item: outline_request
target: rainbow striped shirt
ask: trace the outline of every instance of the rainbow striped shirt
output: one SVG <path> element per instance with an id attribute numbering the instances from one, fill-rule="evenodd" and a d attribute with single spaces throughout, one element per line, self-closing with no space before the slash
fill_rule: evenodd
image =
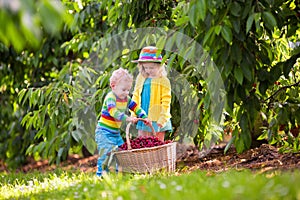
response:
<path id="1" fill-rule="evenodd" d="M 123 121 L 125 121 L 128 116 L 125 113 L 126 109 L 128 108 L 135 113 L 137 117 L 142 118 L 147 118 L 147 116 L 144 110 L 137 105 L 129 96 L 125 99 L 119 99 L 111 90 L 106 96 L 103 103 L 100 119 L 98 123 L 101 128 L 112 133 L 119 133 L 122 122 Z"/>

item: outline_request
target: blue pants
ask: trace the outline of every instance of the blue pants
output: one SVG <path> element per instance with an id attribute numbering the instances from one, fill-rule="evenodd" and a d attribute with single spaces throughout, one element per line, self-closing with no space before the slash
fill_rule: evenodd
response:
<path id="1" fill-rule="evenodd" d="M 103 163 L 107 157 L 107 154 L 112 151 L 112 149 L 116 147 L 121 146 L 124 142 L 120 134 L 121 133 L 112 133 L 106 130 L 102 129 L 101 128 L 99 125 L 97 125 L 95 133 L 95 140 L 97 144 L 97 148 L 99 153 L 99 157 L 97 163 L 97 170 L 96 175 L 98 176 L 102 176 L 102 171 L 103 171 L 102 167 Z M 105 170 L 108 171 L 107 167 Z M 116 169 L 117 171 L 117 167 L 116 165 Z"/>

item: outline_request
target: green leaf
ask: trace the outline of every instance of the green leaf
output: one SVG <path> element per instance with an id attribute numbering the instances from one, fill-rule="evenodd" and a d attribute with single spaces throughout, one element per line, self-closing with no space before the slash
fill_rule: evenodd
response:
<path id="1" fill-rule="evenodd" d="M 236 150 L 238 153 L 242 153 L 245 149 L 244 143 L 241 138 L 238 138 L 235 143 Z"/>
<path id="2" fill-rule="evenodd" d="M 57 6 L 54 5 L 57 3 L 49 1 L 44 1 L 40 3 L 39 8 L 42 21 L 45 28 L 48 32 L 53 34 L 58 32 L 59 28 L 60 29 L 63 22 L 62 13 L 64 11 Z"/>
<path id="3" fill-rule="evenodd" d="M 32 112 L 28 112 L 23 118 L 21 122 L 21 124 L 23 127 L 26 123 L 27 125 L 31 117 Z"/>
<path id="4" fill-rule="evenodd" d="M 235 67 L 234 72 L 234 76 L 236 80 L 237 80 L 240 85 L 242 85 L 243 81 L 243 76 L 244 78 L 242 71 L 243 70 L 239 67 Z"/>
<path id="5" fill-rule="evenodd" d="M 296 61 L 299 57 L 300 56 L 296 54 L 294 55 L 286 61 L 282 63 L 283 71 L 285 77 L 288 78 L 289 76 L 290 71 L 293 66 L 296 62 Z"/>
<path id="6" fill-rule="evenodd" d="M 236 137 L 236 135 L 232 136 L 232 137 L 227 144 L 224 150 L 224 153 L 226 153 L 230 148 L 234 142 Z"/>
<path id="7" fill-rule="evenodd" d="M 207 11 L 206 0 L 196 0 L 196 6 L 198 13 L 199 16 L 202 21 L 204 21 L 205 20 Z"/>
<path id="8" fill-rule="evenodd" d="M 256 139 L 259 140 L 264 140 L 268 138 L 267 135 L 267 131 L 265 131 Z"/>
<path id="9" fill-rule="evenodd" d="M 272 67 L 270 71 L 270 75 L 269 80 L 270 83 L 274 83 L 282 74 L 282 69 L 281 65 L 276 65 Z"/>
<path id="10" fill-rule="evenodd" d="M 94 138 L 87 138 L 87 141 L 84 143 L 86 144 L 84 144 L 88 151 L 92 154 L 94 154 L 97 147 L 97 143 L 96 145 Z"/>
<path id="11" fill-rule="evenodd" d="M 246 34 L 249 32 L 252 26 L 254 19 L 254 14 L 251 14 L 248 18 L 246 24 Z"/>
<path id="12" fill-rule="evenodd" d="M 160 38 L 159 36 L 158 42 L 157 40 L 156 47 L 159 49 L 164 49 L 164 48 L 166 41 L 166 37 L 165 36 L 161 36 Z"/>
<path id="13" fill-rule="evenodd" d="M 219 35 L 221 31 L 222 27 L 221 25 L 217 25 L 217 27 L 216 25 L 214 30 L 217 36 L 218 35 Z"/>
<path id="14" fill-rule="evenodd" d="M 21 51 L 24 48 L 25 44 L 26 46 L 25 41 L 22 34 L 15 25 L 14 23 L 9 23 L 8 25 L 7 23 L 6 31 L 6 35 L 8 36 L 7 38 L 11 39 L 11 42 L 14 47 L 17 51 Z M 9 37 L 9 36 L 13 36 L 14 37 Z"/>
<path id="15" fill-rule="evenodd" d="M 57 156 L 60 158 L 62 156 L 62 152 L 63 153 L 65 148 L 63 147 L 61 147 L 58 152 Z"/>
<path id="16" fill-rule="evenodd" d="M 231 44 L 232 40 L 232 32 L 230 28 L 226 25 L 224 26 L 223 27 L 221 33 L 223 38 L 227 41 L 227 43 Z"/>
<path id="17" fill-rule="evenodd" d="M 259 85 L 259 90 L 261 94 L 265 94 L 266 90 L 268 89 L 268 85 L 269 85 L 268 81 L 261 81 Z"/>
<path id="18" fill-rule="evenodd" d="M 208 41 L 209 40 L 211 36 L 214 31 L 215 27 L 211 27 L 205 35 L 203 40 L 203 44 L 204 46 L 207 45 Z"/>
<path id="19" fill-rule="evenodd" d="M 254 16 L 255 23 L 256 29 L 256 33 L 260 33 L 261 29 L 261 24 L 260 26 L 261 20 L 261 13 L 255 13 Z"/>
<path id="20" fill-rule="evenodd" d="M 77 142 L 81 141 L 81 134 L 79 130 L 76 130 L 72 132 L 72 136 Z"/>
<path id="21" fill-rule="evenodd" d="M 234 2 L 231 4 L 230 11 L 233 16 L 239 17 L 241 12 L 241 7 L 239 3 L 238 2 Z"/>
<path id="22" fill-rule="evenodd" d="M 251 145 L 251 137 L 250 130 L 248 129 L 246 129 L 242 131 L 241 136 L 241 140 L 243 141 L 245 149 L 243 150 L 249 149 Z"/>
<path id="23" fill-rule="evenodd" d="M 255 7 L 252 7 L 252 1 L 246 1 L 243 5 L 242 7 L 243 9 L 241 18 L 244 20 L 249 14 L 252 10 L 253 13 Z"/>
<path id="24" fill-rule="evenodd" d="M 155 2 L 154 1 L 150 1 L 149 7 L 149 11 L 151 11 L 153 6 Z"/>
<path id="25" fill-rule="evenodd" d="M 232 46 L 231 50 L 231 54 L 234 55 L 231 59 L 232 59 L 238 64 L 240 64 L 242 60 L 242 53 L 244 52 L 242 52 L 239 44 L 237 43 L 233 43 Z M 228 60 L 229 55 L 226 55 L 226 56 Z"/>
<path id="26" fill-rule="evenodd" d="M 194 45 L 192 45 L 188 47 L 185 51 L 183 55 L 184 55 L 184 58 L 189 60 L 193 58 L 194 58 L 195 54 L 195 50 Z"/>
<path id="27" fill-rule="evenodd" d="M 241 131 L 244 131 L 248 129 L 248 119 L 247 114 L 248 113 L 244 112 L 241 117 L 239 121 L 241 129 L 243 130 Z"/>
<path id="28" fill-rule="evenodd" d="M 194 27 L 196 26 L 200 16 L 199 17 L 198 12 L 195 4 L 193 4 L 193 6 L 192 4 L 188 14 L 189 18 L 189 20 L 192 26 Z"/>
<path id="29" fill-rule="evenodd" d="M 275 18 L 272 13 L 266 11 L 262 13 L 262 17 L 265 23 L 267 28 L 272 31 L 275 29 L 273 28 L 277 26 L 277 22 Z"/>
<path id="30" fill-rule="evenodd" d="M 278 111 L 278 115 L 277 119 L 280 123 L 284 124 L 288 122 L 290 118 L 289 119 L 289 114 L 287 110 L 285 109 L 287 108 L 282 108 Z"/>
<path id="31" fill-rule="evenodd" d="M 174 33 L 171 37 L 167 37 L 166 40 L 165 47 L 163 48 L 168 49 L 169 49 L 169 50 L 173 48 L 174 45 L 177 45 L 175 43 L 177 40 L 177 35 L 179 35 L 179 33 Z"/>
<path id="32" fill-rule="evenodd" d="M 252 71 L 252 66 L 248 64 L 247 60 L 245 58 L 241 64 L 241 66 L 243 74 L 247 80 L 252 81 L 252 73 L 251 69 Z"/>
<path id="33" fill-rule="evenodd" d="M 182 17 L 177 20 L 176 19 L 175 25 L 178 26 L 183 26 L 183 25 L 188 23 L 190 19 L 189 18 L 188 16 L 184 16 Z"/>
<path id="34" fill-rule="evenodd" d="M 23 98 L 27 91 L 27 89 L 23 89 L 19 92 L 18 97 L 18 102 L 21 103 Z"/>
<path id="35" fill-rule="evenodd" d="M 241 23 L 240 18 L 234 18 L 230 19 L 231 21 L 231 23 L 235 32 L 238 33 L 240 34 L 237 36 L 241 36 L 240 31 L 241 27 Z"/>

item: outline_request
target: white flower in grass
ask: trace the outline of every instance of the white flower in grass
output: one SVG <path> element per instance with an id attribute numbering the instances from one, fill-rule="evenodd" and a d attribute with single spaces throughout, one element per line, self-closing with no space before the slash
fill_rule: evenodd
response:
<path id="1" fill-rule="evenodd" d="M 72 187 L 76 185 L 78 183 L 74 182 L 70 182 L 72 183 L 68 184 Z"/>
<path id="2" fill-rule="evenodd" d="M 166 184 L 162 183 L 160 183 L 160 188 L 162 189 L 166 189 Z"/>
<path id="3" fill-rule="evenodd" d="M 230 186 L 230 182 L 228 181 L 224 181 L 222 184 L 223 187 L 225 188 L 229 188 Z"/>
<path id="4" fill-rule="evenodd" d="M 183 187 L 181 185 L 177 185 L 175 188 L 175 190 L 179 191 L 183 190 Z"/>
<path id="5" fill-rule="evenodd" d="M 171 184 L 172 185 L 174 186 L 178 184 L 174 181 L 172 181 Z"/>
<path id="6" fill-rule="evenodd" d="M 32 186 L 31 187 L 33 186 L 33 181 L 28 181 L 28 186 Z"/>
<path id="7" fill-rule="evenodd" d="M 75 192 L 74 194 L 74 198 L 79 198 L 78 192 Z"/>
<path id="8" fill-rule="evenodd" d="M 112 193 L 109 191 L 103 191 L 101 194 L 101 195 L 103 198 L 107 198 L 112 196 Z"/>
<path id="9" fill-rule="evenodd" d="M 42 189 L 46 189 L 48 185 L 47 183 L 43 182 L 40 184 Z"/>

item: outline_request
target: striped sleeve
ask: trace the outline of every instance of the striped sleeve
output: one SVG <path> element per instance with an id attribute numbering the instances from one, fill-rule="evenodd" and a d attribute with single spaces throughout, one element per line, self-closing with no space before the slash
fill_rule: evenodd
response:
<path id="1" fill-rule="evenodd" d="M 134 101 L 129 97 L 128 98 L 128 108 L 135 113 L 138 118 L 143 118 L 143 119 L 147 118 L 147 116 L 145 112 L 142 108 L 138 106 L 136 102 Z"/>
<path id="2" fill-rule="evenodd" d="M 107 110 L 110 115 L 111 116 L 115 119 L 121 121 L 126 119 L 126 117 L 125 113 L 119 111 L 116 105 L 116 98 L 113 97 L 113 96 L 109 96 L 111 97 L 107 98 L 106 102 Z"/>

